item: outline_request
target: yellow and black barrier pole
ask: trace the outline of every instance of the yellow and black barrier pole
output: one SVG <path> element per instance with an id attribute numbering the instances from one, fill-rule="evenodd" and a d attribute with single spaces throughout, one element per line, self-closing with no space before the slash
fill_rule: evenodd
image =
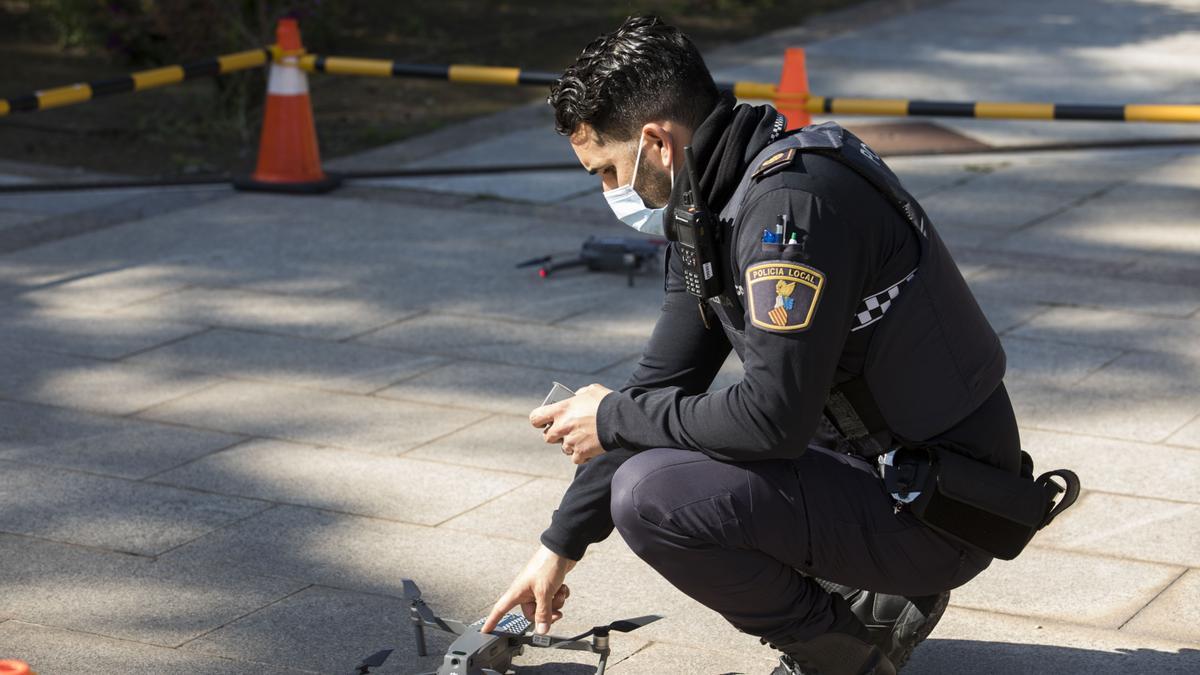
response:
<path id="1" fill-rule="evenodd" d="M 194 79 L 261 67 L 269 63 L 271 59 L 271 49 L 264 48 L 223 55 L 186 64 L 167 66 L 86 83 L 79 83 L 37 91 L 28 94 L 7 99 L 0 99 L 0 117 L 15 112 L 31 112 L 81 103 L 100 97 L 122 93 L 135 92 L 175 84 Z"/>
<path id="2" fill-rule="evenodd" d="M 843 115 L 950 117 L 999 119 L 1111 121 L 1121 122 L 1200 123 L 1200 105 L 1148 104 L 1113 105 L 1008 102 L 969 102 L 893 99 L 827 97 L 803 94 L 781 94 L 774 83 L 740 81 L 731 83 L 717 83 L 720 89 L 730 91 L 739 98 L 798 104 L 812 114 Z M 300 59 L 301 67 L 311 72 L 361 76 L 432 79 L 468 84 L 510 85 L 549 85 L 559 78 L 557 74 L 512 68 L 465 65 L 408 64 L 396 61 L 307 54 Z"/>
<path id="3" fill-rule="evenodd" d="M 974 102 L 868 98 L 827 97 L 801 93 L 782 93 L 775 83 L 739 81 L 730 83 L 718 83 L 718 87 L 742 99 L 770 100 L 776 104 L 804 110 L 811 114 L 844 115 L 945 117 L 1032 120 L 1066 120 L 1167 123 L 1200 123 L 1200 105 L 1166 104 L 1137 104 L 1115 105 L 1017 102 Z M 219 56 L 188 64 L 168 66 L 97 81 L 47 89 L 8 99 L 0 99 L 0 116 L 18 112 L 29 112 L 70 105 L 113 94 L 141 91 L 194 79 L 265 66 L 276 56 L 274 46 Z M 444 80 L 455 83 L 512 86 L 535 85 L 548 86 L 558 79 L 558 74 L 507 67 L 495 67 L 459 64 L 413 64 L 390 60 L 306 54 L 299 58 L 300 67 L 310 72 L 344 75 Z"/>

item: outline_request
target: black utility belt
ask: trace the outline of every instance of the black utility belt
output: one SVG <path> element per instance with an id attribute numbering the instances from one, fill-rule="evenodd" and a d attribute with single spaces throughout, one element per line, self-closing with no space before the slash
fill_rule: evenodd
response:
<path id="1" fill-rule="evenodd" d="M 932 528 L 1004 560 L 1011 560 L 1021 552 L 1036 533 L 1076 501 L 1079 491 L 1078 478 L 1073 472 L 1063 469 L 1048 472 L 1032 479 L 1032 460 L 1022 451 L 1023 463 L 1021 474 L 1015 474 L 955 452 L 939 448 L 899 448 L 879 457 L 879 467 L 886 489 L 897 501 L 897 508 L 907 511 Z M 1064 482 L 1065 488 L 1050 479 L 1056 476 Z M 1064 494 L 1056 503 L 1055 497 Z"/>

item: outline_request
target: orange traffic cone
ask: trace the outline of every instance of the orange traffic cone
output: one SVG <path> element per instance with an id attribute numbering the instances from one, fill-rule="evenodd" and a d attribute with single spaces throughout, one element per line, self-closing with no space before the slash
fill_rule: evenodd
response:
<path id="1" fill-rule="evenodd" d="M 777 108 L 788 120 L 787 130 L 799 129 L 812 123 L 811 117 L 806 108 L 806 98 L 809 93 L 804 49 L 800 48 L 788 48 L 785 53 L 785 58 L 777 93 L 784 99 L 777 102 Z"/>
<path id="2" fill-rule="evenodd" d="M 299 65 L 299 58 L 304 52 L 297 21 L 293 18 L 282 18 L 277 25 L 278 58 L 270 66 L 267 97 L 256 170 L 250 177 L 233 181 L 237 189 L 305 193 L 319 193 L 331 190 L 340 183 L 340 177 L 327 174 L 322 170 L 306 75 Z"/>
<path id="3" fill-rule="evenodd" d="M 6 660 L 0 660 L 0 675 L 36 675 L 30 668 L 28 664 L 19 660 Z"/>

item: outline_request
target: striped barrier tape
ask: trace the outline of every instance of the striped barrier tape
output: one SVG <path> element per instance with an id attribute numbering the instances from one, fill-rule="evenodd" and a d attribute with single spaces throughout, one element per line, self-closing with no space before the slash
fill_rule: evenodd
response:
<path id="1" fill-rule="evenodd" d="M 770 100 L 779 103 L 801 103 L 809 113 L 840 115 L 963 117 L 998 119 L 1068 120 L 1200 123 L 1200 105 L 1161 105 L 1151 104 L 1105 105 L 1007 102 L 966 102 L 830 97 L 780 94 L 773 83 L 740 81 L 731 83 L 717 83 L 720 89 L 730 91 L 740 99 Z M 299 61 L 301 67 L 310 72 L 362 76 L 434 79 L 460 83 L 512 86 L 519 85 L 550 85 L 558 79 L 558 74 L 509 68 L 462 65 L 408 64 L 396 61 L 306 54 Z"/>
<path id="2" fill-rule="evenodd" d="M 0 117 L 15 112 L 31 112 L 81 103 L 99 97 L 156 88 L 194 79 L 261 67 L 271 61 L 270 49 L 256 49 L 209 58 L 188 64 L 167 66 L 86 83 L 79 83 L 37 91 L 9 99 L 0 99 Z"/>
<path id="3" fill-rule="evenodd" d="M 532 85 L 550 85 L 559 78 L 555 73 L 510 68 L 454 64 L 445 65 L 411 64 L 390 60 L 306 54 L 283 54 L 275 46 L 220 56 L 184 65 L 176 65 L 138 72 L 114 78 L 48 89 L 9 99 L 0 99 L 0 117 L 15 112 L 28 112 L 70 105 L 113 94 L 146 90 L 198 78 L 261 67 L 273 59 L 294 58 L 305 71 L 341 75 L 430 79 L 459 83 L 509 86 Z M 1154 104 L 1106 105 L 1020 102 L 972 102 L 830 97 L 801 94 L 781 94 L 774 83 L 740 81 L 731 83 L 718 83 L 718 87 L 742 99 L 770 100 L 776 103 L 801 105 L 812 114 L 892 116 L 953 117 L 999 119 L 1115 121 L 1120 122 L 1200 123 L 1200 105 Z"/>

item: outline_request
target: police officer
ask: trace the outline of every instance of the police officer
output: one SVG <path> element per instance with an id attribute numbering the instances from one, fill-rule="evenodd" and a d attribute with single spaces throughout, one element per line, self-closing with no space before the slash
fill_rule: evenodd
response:
<path id="1" fill-rule="evenodd" d="M 893 673 L 933 628 L 954 589 L 985 569 L 993 558 L 981 549 L 933 529 L 901 507 L 877 474 L 877 458 L 896 445 L 946 448 L 1013 473 L 1022 462 L 1016 424 L 1003 383 L 1004 353 L 932 226 L 875 154 L 835 124 L 787 135 L 785 119 L 770 106 L 739 105 L 718 91 L 698 51 L 681 32 L 653 17 L 635 17 L 589 44 L 550 91 L 557 124 L 588 172 L 599 176 L 608 202 L 621 221 L 656 235 L 690 189 L 719 217 L 717 251 L 711 270 L 723 280 L 720 296 L 699 300 L 686 288 L 678 241 L 669 248 L 663 310 L 634 374 L 618 392 L 593 383 L 566 401 L 535 409 L 529 420 L 579 465 L 537 553 L 496 604 L 482 629 L 491 630 L 504 612 L 520 604 L 542 634 L 559 618 L 570 591 L 563 580 L 589 546 L 617 528 L 633 551 L 676 587 L 784 654 L 775 673 Z M 712 392 L 708 389 L 731 349 L 745 365 L 742 382 Z M 685 145 L 693 149 L 699 185 L 692 186 L 682 171 Z"/>

